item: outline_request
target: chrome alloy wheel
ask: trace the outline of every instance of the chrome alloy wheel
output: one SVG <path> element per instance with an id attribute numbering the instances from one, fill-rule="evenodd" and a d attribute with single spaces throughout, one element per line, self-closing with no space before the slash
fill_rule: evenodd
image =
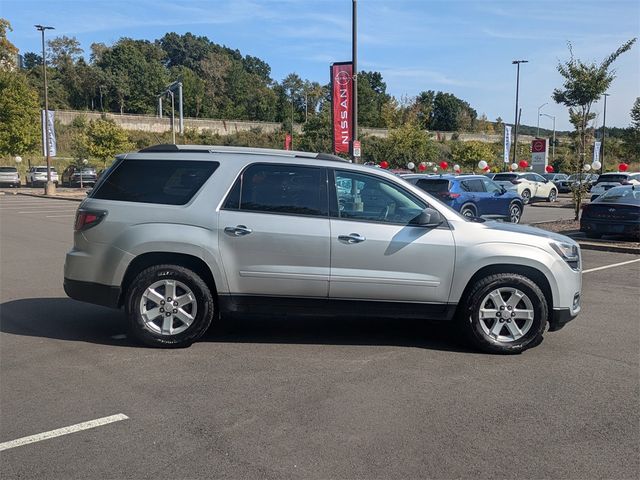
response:
<path id="1" fill-rule="evenodd" d="M 513 342 L 521 338 L 529 332 L 534 320 L 534 309 L 531 300 L 524 292 L 512 287 L 500 287 L 489 293 L 480 304 L 479 315 L 479 322 L 482 329 L 487 336 L 499 342 Z"/>
<path id="2" fill-rule="evenodd" d="M 139 305 L 139 309 L 143 322 L 144 328 L 155 334 L 168 335 L 176 335 L 185 331 L 193 322 L 197 314 L 197 300 L 192 290 L 183 283 L 175 280 L 168 279 L 158 281 L 149 286 L 143 294 Z"/>
<path id="3" fill-rule="evenodd" d="M 521 208 L 516 204 L 513 204 L 510 208 L 510 222 L 513 223 L 519 223 L 522 212 Z"/>

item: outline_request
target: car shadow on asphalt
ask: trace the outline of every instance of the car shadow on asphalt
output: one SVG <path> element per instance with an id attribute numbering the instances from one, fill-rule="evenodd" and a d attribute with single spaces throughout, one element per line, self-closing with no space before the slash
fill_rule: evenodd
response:
<path id="1" fill-rule="evenodd" d="M 469 353 L 477 352 L 460 340 L 456 329 L 450 323 L 419 320 L 339 317 L 324 318 L 277 316 L 234 316 L 217 321 L 198 342 L 217 343 L 265 343 L 329 345 L 380 345 L 399 346 Z M 32 298 L 9 301 L 0 305 L 0 331 L 9 334 L 126 347 L 140 347 L 139 343 L 127 336 L 127 321 L 123 311 L 101 307 L 76 301 L 68 298 Z"/>

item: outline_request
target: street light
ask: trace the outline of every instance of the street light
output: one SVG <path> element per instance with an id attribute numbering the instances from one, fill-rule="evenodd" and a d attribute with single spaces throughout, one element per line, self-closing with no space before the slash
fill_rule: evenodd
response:
<path id="1" fill-rule="evenodd" d="M 516 163 L 517 146 L 518 134 L 518 113 L 519 91 L 519 81 L 520 63 L 528 63 L 528 60 L 515 60 L 511 63 L 517 65 L 517 78 L 516 93 L 515 116 L 515 121 L 514 144 L 513 163 Z"/>
<path id="2" fill-rule="evenodd" d="M 555 161 L 555 130 L 556 132 L 555 125 L 555 121 L 556 117 L 552 115 L 542 113 L 538 115 L 540 116 L 544 116 L 552 119 L 553 121 L 553 129 L 552 150 L 552 163 L 556 162 Z"/>
<path id="3" fill-rule="evenodd" d="M 46 65 L 45 42 L 45 30 L 53 30 L 55 27 L 40 25 L 35 25 L 36 29 L 41 32 L 42 38 L 42 63 L 44 86 L 44 113 L 45 147 L 47 170 L 47 181 L 45 187 L 45 194 L 50 195 L 55 193 L 55 186 L 51 179 L 51 167 L 50 146 L 49 141 L 50 135 L 49 131 L 48 110 L 48 89 Z"/>
<path id="4" fill-rule="evenodd" d="M 539 119 L 541 115 L 540 111 L 542 108 L 543 107 L 549 103 L 544 103 L 538 107 L 538 116 L 537 127 L 537 131 L 536 138 L 540 138 L 539 137 L 540 124 Z"/>
<path id="5" fill-rule="evenodd" d="M 603 172 L 605 159 L 604 160 L 605 146 L 605 137 L 606 133 L 605 129 L 606 123 L 606 110 L 607 98 L 610 94 L 604 93 L 604 106 L 603 121 L 602 132 L 601 155 L 601 163 L 600 174 L 604 173 Z"/>

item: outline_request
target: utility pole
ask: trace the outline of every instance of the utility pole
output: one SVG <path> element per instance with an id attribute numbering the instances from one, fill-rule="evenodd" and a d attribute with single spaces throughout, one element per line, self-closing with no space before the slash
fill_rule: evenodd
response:
<path id="1" fill-rule="evenodd" d="M 55 27 L 39 25 L 35 25 L 36 29 L 42 33 L 42 61 L 44 85 L 44 111 L 45 149 L 47 169 L 47 181 L 45 187 L 45 194 L 50 195 L 55 193 L 55 185 L 51 180 L 51 167 L 50 144 L 50 138 L 48 112 L 48 89 L 46 65 L 45 40 L 45 30 L 53 30 Z"/>
<path id="2" fill-rule="evenodd" d="M 513 163 L 516 163 L 517 146 L 518 134 L 518 128 L 519 120 L 518 116 L 519 88 L 519 81 L 520 63 L 528 63 L 528 60 L 515 60 L 511 63 L 517 65 L 517 79 L 516 92 L 515 115 L 514 144 Z"/>
<path id="3" fill-rule="evenodd" d="M 610 94 L 604 92 L 604 106 L 603 121 L 602 132 L 601 155 L 601 163 L 600 174 L 602 174 L 604 169 L 604 165 L 605 159 L 604 160 L 605 148 L 605 141 L 606 129 L 605 131 L 606 123 L 606 110 L 607 98 Z"/>
<path id="4" fill-rule="evenodd" d="M 544 103 L 538 107 L 537 127 L 537 131 L 536 138 L 539 138 L 540 122 L 540 117 L 541 113 L 540 112 L 541 108 L 548 104 L 549 103 Z"/>
<path id="5" fill-rule="evenodd" d="M 555 161 L 555 153 L 556 133 L 556 117 L 552 115 L 542 113 L 538 116 L 544 116 L 552 119 L 553 121 L 553 127 L 552 148 L 552 163 L 556 162 Z"/>
<path id="6" fill-rule="evenodd" d="M 353 91 L 353 100 L 352 104 L 353 108 L 352 115 L 352 139 L 351 146 L 352 158 L 355 163 L 358 159 L 353 154 L 353 143 L 358 140 L 358 86 L 357 53 L 357 0 L 352 0 L 352 45 Z"/>

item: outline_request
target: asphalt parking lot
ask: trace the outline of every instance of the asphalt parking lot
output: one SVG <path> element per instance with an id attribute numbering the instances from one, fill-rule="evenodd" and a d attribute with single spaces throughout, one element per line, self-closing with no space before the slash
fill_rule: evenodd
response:
<path id="1" fill-rule="evenodd" d="M 215 325 L 199 343 L 183 350 L 157 350 L 140 347 L 127 338 L 123 313 L 70 300 L 61 289 L 64 255 L 71 245 L 75 202 L 0 195 L 0 434 L 1 476 L 7 478 L 386 478 L 639 478 L 640 435 L 639 316 L 640 263 L 635 255 L 584 251 L 583 313 L 563 330 L 547 334 L 541 345 L 518 356 L 489 356 L 469 350 L 446 325 L 407 321 L 259 319 L 236 319 Z M 65 434 L 44 440 L 48 432 L 72 426 Z M 14 440 L 45 433 L 22 446 Z M 570 209 L 549 208 L 544 215 L 563 214 Z"/>

